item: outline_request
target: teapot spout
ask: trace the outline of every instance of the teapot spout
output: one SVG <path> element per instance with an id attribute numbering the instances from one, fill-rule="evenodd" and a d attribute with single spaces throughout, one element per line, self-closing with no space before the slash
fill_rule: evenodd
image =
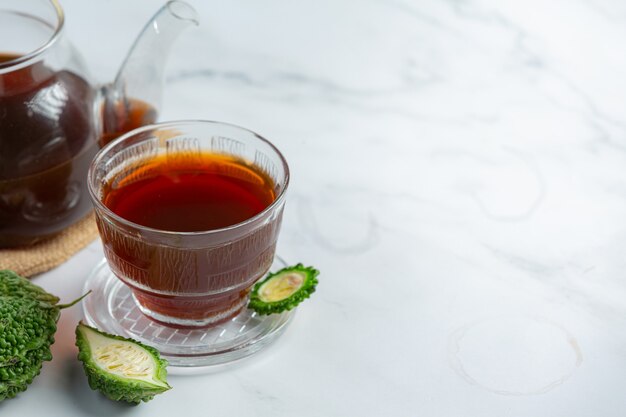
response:
<path id="1" fill-rule="evenodd" d="M 169 53 L 176 39 L 185 28 L 198 24 L 197 13 L 193 7 L 186 2 L 175 0 L 164 5 L 145 26 L 128 53 L 113 83 L 104 86 L 101 92 L 103 98 L 101 131 L 103 144 L 128 131 L 143 125 L 155 122 L 161 104 L 165 67 Z"/>

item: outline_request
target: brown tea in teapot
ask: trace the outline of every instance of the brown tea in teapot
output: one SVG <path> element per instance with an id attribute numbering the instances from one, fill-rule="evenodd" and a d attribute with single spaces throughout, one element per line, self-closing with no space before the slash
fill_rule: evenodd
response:
<path id="1" fill-rule="evenodd" d="M 128 104 L 134 112 L 127 117 L 127 125 L 123 126 L 114 134 L 99 134 L 95 123 L 97 110 L 93 105 L 96 92 L 85 79 L 68 70 L 55 71 L 39 62 L 5 73 L 0 73 L 0 248 L 32 243 L 59 232 L 86 215 L 92 207 L 88 195 L 85 176 L 89 165 L 101 143 L 107 142 L 125 132 L 156 119 L 156 112 L 149 106 L 139 101 Z M 0 63 L 17 59 L 16 55 L 0 54 Z"/>

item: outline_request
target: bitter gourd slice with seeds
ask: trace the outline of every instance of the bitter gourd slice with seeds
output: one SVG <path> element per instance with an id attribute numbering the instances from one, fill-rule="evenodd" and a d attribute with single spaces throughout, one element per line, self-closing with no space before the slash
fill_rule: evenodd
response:
<path id="1" fill-rule="evenodd" d="M 78 359 L 82 362 L 91 388 L 99 391 L 109 398 L 116 401 L 124 401 L 137 404 L 151 400 L 156 395 L 171 389 L 166 380 L 166 371 L 167 361 L 161 358 L 157 350 L 134 340 L 102 332 L 81 322 L 76 329 L 76 344 L 79 349 Z"/>
<path id="2" fill-rule="evenodd" d="M 281 312 L 293 309 L 312 294 L 317 288 L 319 271 L 312 267 L 305 267 L 300 263 L 294 266 L 284 268 L 275 273 L 269 274 L 267 277 L 256 284 L 251 292 L 250 301 L 248 307 L 262 315 L 267 315 Z"/>

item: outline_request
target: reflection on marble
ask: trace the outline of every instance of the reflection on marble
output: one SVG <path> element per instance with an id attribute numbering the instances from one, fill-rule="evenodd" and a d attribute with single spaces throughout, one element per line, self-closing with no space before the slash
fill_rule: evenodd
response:
<path id="1" fill-rule="evenodd" d="M 321 271 L 319 292 L 303 306 L 283 338 L 267 352 L 236 367 L 202 377 L 172 378 L 173 391 L 128 413 L 134 416 L 198 415 L 285 416 L 622 416 L 626 414 L 626 281 L 624 274 L 626 243 L 626 67 L 626 3 L 618 0 L 540 1 L 445 0 L 441 1 L 382 0 L 231 1 L 219 3 L 190 0 L 199 10 L 203 24 L 182 36 L 170 63 L 162 119 L 214 119 L 245 126 L 272 140 L 284 153 L 291 164 L 292 180 L 279 247 L 281 257 L 317 266 Z M 152 0 L 93 2 L 62 0 L 67 12 L 67 28 L 99 80 L 111 79 L 131 40 L 159 3 Z M 7 415 L 37 416 L 52 408 L 65 416 L 84 415 L 73 395 L 91 398 L 88 390 L 76 392 L 54 382 L 65 366 L 59 361 L 47 365 L 33 387 L 19 399 L 1 405 Z M 59 268 L 35 281 L 68 299 L 78 294 L 83 278 L 102 253 L 96 244 Z M 70 331 L 78 314 L 64 311 L 54 355 L 69 358 L 75 354 Z M 117 411 L 103 402 L 97 402 L 99 414 Z"/>
<path id="2" fill-rule="evenodd" d="M 334 254 L 355 255 L 366 252 L 376 245 L 380 238 L 378 222 L 374 214 L 368 211 L 367 207 L 368 203 L 366 194 L 361 200 L 352 197 L 354 191 L 348 188 L 331 193 L 331 201 L 325 198 L 311 198 L 296 196 L 290 200 L 295 206 L 294 210 L 297 214 L 303 233 L 309 236 L 315 244 Z M 320 222 L 321 217 L 324 221 Z"/>

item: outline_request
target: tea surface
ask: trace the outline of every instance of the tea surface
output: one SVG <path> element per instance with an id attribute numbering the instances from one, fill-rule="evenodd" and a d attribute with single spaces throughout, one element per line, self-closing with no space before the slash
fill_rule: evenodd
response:
<path id="1" fill-rule="evenodd" d="M 227 227 L 244 221 L 258 214 L 271 204 L 275 198 L 273 181 L 262 172 L 246 162 L 227 156 L 208 153 L 204 153 L 194 157 L 175 158 L 170 155 L 155 158 L 144 164 L 125 178 L 115 180 L 117 186 L 106 189 L 103 201 L 106 206 L 119 216 L 140 225 L 161 230 L 183 232 L 207 231 Z"/>

